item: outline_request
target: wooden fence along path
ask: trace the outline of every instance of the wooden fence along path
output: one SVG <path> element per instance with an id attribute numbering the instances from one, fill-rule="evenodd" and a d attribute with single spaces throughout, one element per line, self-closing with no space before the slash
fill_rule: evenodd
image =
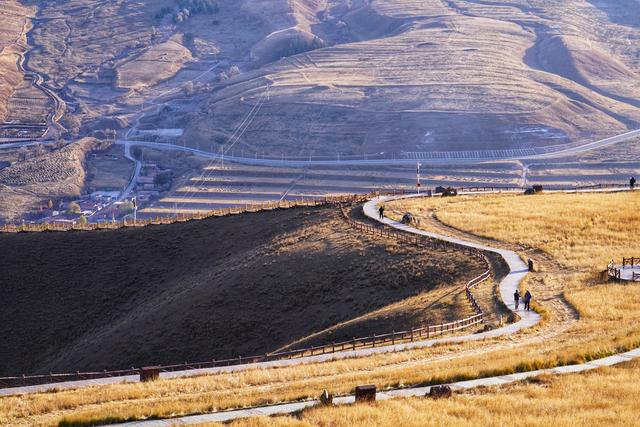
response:
<path id="1" fill-rule="evenodd" d="M 404 342 L 418 341 L 458 331 L 483 323 L 485 314 L 472 292 L 475 287 L 491 277 L 490 263 L 482 251 L 423 236 L 412 235 L 400 232 L 384 227 L 379 227 L 351 219 L 344 208 L 343 203 L 358 203 L 364 196 L 323 199 L 320 204 L 313 200 L 311 207 L 327 203 L 339 204 L 344 219 L 350 226 L 359 231 L 378 236 L 395 239 L 404 243 L 443 250 L 457 250 L 478 258 L 486 262 L 487 270 L 467 283 L 463 289 L 475 314 L 455 321 L 401 331 L 395 331 L 321 345 L 254 356 L 240 356 L 230 359 L 218 360 L 153 367 L 151 369 L 161 372 L 170 372 L 212 368 L 296 358 L 367 348 L 372 348 Z M 110 371 L 82 372 L 60 374 L 36 375 L 0 378 L 0 387 L 7 388 L 114 377 L 135 376 L 150 368 L 131 368 L 123 370 Z M 310 206 L 291 202 L 290 206 Z M 270 209 L 282 207 L 271 205 Z M 231 214 L 225 209 L 225 215 Z"/>
<path id="2" fill-rule="evenodd" d="M 78 224 L 51 222 L 36 224 L 10 224 L 0 225 L 0 233 L 36 232 L 51 231 L 78 231 L 111 230 L 129 227 L 143 227 L 153 225 L 169 224 L 194 220 L 200 220 L 212 217 L 224 216 L 252 212 L 257 212 L 291 208 L 301 206 L 317 206 L 340 203 L 348 203 L 367 200 L 380 195 L 396 195 L 405 194 L 405 189 L 399 190 L 388 190 L 374 191 L 367 194 L 320 197 L 267 202 L 212 210 L 207 212 L 193 213 L 179 213 L 173 216 L 158 217 L 146 219 L 116 221 L 96 223 Z M 498 187 L 478 186 L 472 187 L 453 187 L 457 192 L 468 193 L 514 192 L 523 191 L 523 187 L 509 186 Z M 574 191 L 616 188 L 624 188 L 625 184 L 596 184 L 587 186 L 573 187 L 563 187 L 558 189 L 564 191 Z"/>
<path id="3" fill-rule="evenodd" d="M 320 206 L 363 201 L 380 193 L 370 193 L 372 194 L 336 196 L 317 198 L 306 198 L 294 200 L 285 200 L 218 209 L 202 213 L 179 214 L 169 217 L 160 217 L 145 219 L 95 223 L 80 224 L 58 223 L 27 224 L 15 225 L 9 224 L 0 226 L 0 232 L 14 233 L 25 232 L 64 231 L 80 231 L 111 230 L 132 227 L 142 227 L 154 225 L 169 224 L 194 220 L 202 220 L 207 218 L 275 210 L 306 206 Z"/>

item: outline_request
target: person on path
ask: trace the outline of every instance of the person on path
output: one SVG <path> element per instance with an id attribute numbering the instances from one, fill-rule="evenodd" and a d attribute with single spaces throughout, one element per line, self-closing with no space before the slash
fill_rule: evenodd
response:
<path id="1" fill-rule="evenodd" d="M 524 298 L 525 311 L 530 311 L 530 303 L 532 296 L 528 289 L 525 293 Z"/>
<path id="2" fill-rule="evenodd" d="M 629 181 L 631 191 L 632 190 L 635 188 L 636 180 L 634 176 L 632 176 Z"/>
<path id="3" fill-rule="evenodd" d="M 520 295 L 518 290 L 516 289 L 515 293 L 514 294 L 515 310 L 518 310 L 519 306 Z"/>
<path id="4" fill-rule="evenodd" d="M 384 206 L 381 206 L 379 209 L 379 217 L 380 219 L 384 219 L 384 210 L 385 210 Z"/>

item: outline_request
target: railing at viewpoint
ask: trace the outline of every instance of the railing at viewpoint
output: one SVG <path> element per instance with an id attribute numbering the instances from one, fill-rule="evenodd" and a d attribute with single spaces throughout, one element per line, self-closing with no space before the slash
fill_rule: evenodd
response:
<path id="1" fill-rule="evenodd" d="M 607 273 L 610 278 L 620 281 L 621 280 L 629 280 L 628 278 L 622 279 L 622 271 L 626 268 L 632 268 L 640 266 L 640 257 L 633 257 L 627 258 L 623 256 L 621 265 L 616 265 L 613 259 L 607 266 Z M 640 281 L 640 272 L 632 271 L 631 273 L 630 280 L 634 282 Z"/>

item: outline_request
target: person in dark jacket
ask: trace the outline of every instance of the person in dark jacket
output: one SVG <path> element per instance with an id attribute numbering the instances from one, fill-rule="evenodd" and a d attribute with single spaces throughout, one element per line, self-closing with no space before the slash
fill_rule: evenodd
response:
<path id="1" fill-rule="evenodd" d="M 631 191 L 632 190 L 635 188 L 636 181 L 635 177 L 632 176 L 629 181 Z"/>
<path id="2" fill-rule="evenodd" d="M 516 289 L 515 293 L 514 294 L 515 310 L 518 310 L 519 306 L 520 295 L 518 290 Z"/>
<path id="3" fill-rule="evenodd" d="M 530 302 L 532 297 L 531 293 L 527 290 L 525 293 L 524 298 L 523 297 L 524 301 L 525 309 L 526 311 L 530 311 Z"/>
<path id="4" fill-rule="evenodd" d="M 379 209 L 379 217 L 380 219 L 384 219 L 384 210 L 385 210 L 384 206 L 381 206 Z"/>

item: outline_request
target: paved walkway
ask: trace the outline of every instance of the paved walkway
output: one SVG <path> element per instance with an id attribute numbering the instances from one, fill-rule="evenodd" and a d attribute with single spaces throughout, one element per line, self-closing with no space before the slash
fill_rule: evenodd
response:
<path id="1" fill-rule="evenodd" d="M 392 345 L 290 359 L 231 366 L 161 373 L 161 378 L 178 378 L 202 375 L 244 371 L 243 370 L 281 367 L 358 357 L 362 357 L 378 354 L 432 346 L 436 344 L 456 343 L 480 340 L 514 334 L 521 330 L 534 326 L 540 321 L 540 316 L 534 312 L 529 312 L 519 309 L 520 320 L 502 327 L 484 332 L 459 336 L 443 337 Z M 495 252 L 501 254 L 509 265 L 510 272 L 500 283 L 501 296 L 503 300 L 510 309 L 514 310 L 512 296 L 521 281 L 527 273 L 527 267 L 517 254 L 511 251 L 497 249 L 479 245 L 469 242 L 419 230 L 385 218 L 384 223 L 405 231 L 437 238 L 457 243 L 466 246 Z M 105 378 L 21 387 L 0 389 L 0 396 L 43 392 L 53 390 L 74 389 L 102 385 L 116 384 L 126 382 L 139 382 L 139 376 L 132 376 Z M 365 214 L 375 219 L 377 215 L 376 203 L 391 200 L 390 196 L 373 200 L 364 205 Z"/>
<path id="2" fill-rule="evenodd" d="M 500 284 L 501 296 L 509 308 L 513 310 L 512 295 L 514 291 L 526 274 L 527 270 L 526 266 L 517 254 L 511 251 L 494 248 L 416 229 L 387 218 L 382 219 L 378 218 L 377 204 L 402 197 L 381 197 L 368 202 L 364 207 L 365 215 L 376 220 L 398 229 L 500 254 L 508 264 L 511 271 Z M 177 418 L 166 420 L 153 420 L 124 423 L 119 426 L 164 427 L 179 425 L 188 425 L 213 422 L 226 422 L 236 419 L 252 417 L 291 414 L 321 403 L 317 400 L 274 405 L 248 409 L 225 411 L 215 413 Z M 539 370 L 451 383 L 448 385 L 454 390 L 463 390 L 481 386 L 498 386 L 546 374 L 565 374 L 582 372 L 626 362 L 640 357 L 640 348 L 628 352 L 584 363 L 548 369 Z M 383 400 L 400 397 L 418 397 L 423 396 L 430 391 L 430 387 L 416 387 L 378 392 L 377 399 Z M 519 310 L 521 320 L 511 325 L 490 332 L 503 331 L 520 324 L 520 329 L 526 325 L 533 325 L 541 320 L 538 314 L 531 312 L 523 312 Z M 345 396 L 334 399 L 335 404 L 352 404 L 355 400 L 355 396 Z"/>
<path id="3" fill-rule="evenodd" d="M 253 417 L 290 414 L 320 404 L 319 400 L 311 400 L 307 401 L 267 406 L 249 409 L 235 410 L 163 420 L 151 420 L 116 424 L 116 426 L 165 427 L 206 423 L 231 421 L 236 419 Z M 640 357 L 640 348 L 635 350 L 582 364 L 570 365 L 555 368 L 539 370 L 451 383 L 449 385 L 455 392 L 481 386 L 499 386 L 546 374 L 550 375 L 576 373 L 582 372 L 626 362 Z M 413 388 L 399 389 L 380 392 L 376 395 L 378 400 L 384 400 L 401 397 L 421 397 L 428 393 L 431 387 L 417 387 Z M 355 402 L 355 396 L 345 396 L 333 399 L 335 404 L 351 404 Z"/>

